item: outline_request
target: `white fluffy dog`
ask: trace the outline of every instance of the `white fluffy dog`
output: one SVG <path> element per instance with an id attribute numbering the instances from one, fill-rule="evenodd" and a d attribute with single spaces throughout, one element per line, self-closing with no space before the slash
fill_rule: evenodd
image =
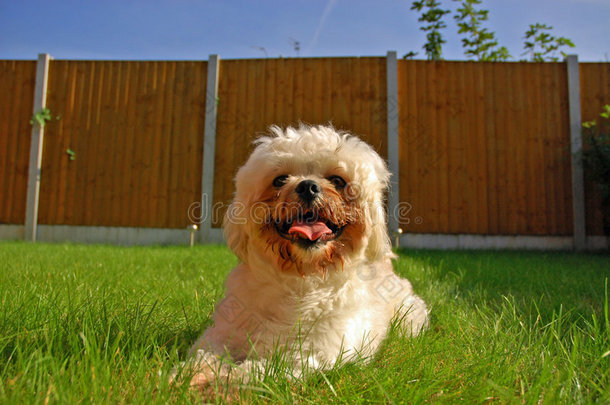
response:
<path id="1" fill-rule="evenodd" d="M 425 304 L 413 291 L 410 283 L 393 272 L 391 243 L 388 235 L 383 200 L 390 176 L 385 163 L 371 147 L 356 137 L 325 126 L 312 127 L 301 125 L 298 129 L 270 127 L 271 134 L 257 139 L 254 151 L 237 175 L 235 199 L 225 217 L 224 228 L 228 244 L 242 262 L 230 273 L 226 285 L 226 296 L 216 308 L 212 324 L 191 348 L 191 355 L 198 369 L 191 385 L 204 386 L 220 375 L 248 377 L 255 370 L 263 370 L 268 359 L 280 348 L 288 355 L 294 376 L 300 376 L 303 370 L 324 368 L 358 356 L 366 359 L 375 352 L 386 335 L 393 318 L 397 316 L 405 333 L 418 334 L 427 324 L 428 314 Z M 233 366 L 219 366 L 227 358 L 234 362 Z"/>

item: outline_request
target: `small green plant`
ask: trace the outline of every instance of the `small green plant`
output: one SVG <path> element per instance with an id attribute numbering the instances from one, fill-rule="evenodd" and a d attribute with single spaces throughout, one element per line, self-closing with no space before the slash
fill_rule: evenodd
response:
<path id="1" fill-rule="evenodd" d="M 567 55 L 562 51 L 559 48 L 572 47 L 576 46 L 570 39 L 563 37 L 556 37 L 547 32 L 554 28 L 546 24 L 536 23 L 530 25 L 525 34 L 524 40 L 524 46 L 525 52 L 521 55 L 529 55 L 531 62 L 557 62 L 560 58 L 555 54 L 558 50 L 563 58 Z"/>
<path id="2" fill-rule="evenodd" d="M 442 53 L 442 44 L 446 42 L 441 35 L 441 29 L 446 28 L 446 25 L 442 19 L 444 15 L 450 13 L 450 10 L 440 9 L 440 2 L 433 0 L 420 0 L 412 2 L 411 10 L 421 11 L 426 7 L 426 11 L 422 13 L 418 21 L 427 24 L 420 27 L 420 30 L 427 32 L 427 41 L 423 48 L 429 60 L 440 60 Z"/>
<path id="3" fill-rule="evenodd" d="M 489 11 L 484 9 L 476 9 L 475 6 L 481 4 L 482 0 L 453 0 L 460 1 L 460 5 L 454 18 L 459 28 L 458 33 L 465 35 L 462 39 L 462 44 L 466 57 L 473 57 L 479 61 L 505 61 L 512 57 L 507 48 L 503 46 L 498 48 L 498 42 L 494 32 L 490 32 L 486 28 L 482 27 L 482 23 L 488 20 L 488 15 Z"/>
<path id="4" fill-rule="evenodd" d="M 451 0 L 459 3 L 453 17 L 458 27 L 458 33 L 462 35 L 462 46 L 467 57 L 471 57 L 479 61 L 506 61 L 513 58 L 506 47 L 500 46 L 494 32 L 483 27 L 483 23 L 488 20 L 489 10 L 474 7 L 482 4 L 484 0 Z M 419 29 L 427 33 L 427 42 L 423 47 L 429 60 L 442 60 L 442 46 L 446 42 L 441 33 L 442 29 L 447 27 L 443 20 L 444 15 L 451 14 L 451 10 L 441 8 L 441 0 L 417 0 L 412 2 L 411 10 L 422 12 L 418 20 L 421 25 Z M 558 52 L 565 58 L 565 54 L 561 49 L 575 46 L 570 39 L 563 37 L 555 37 L 548 32 L 554 28 L 545 24 L 536 23 L 530 24 L 524 38 L 524 46 L 525 52 L 521 55 L 528 55 L 531 61 L 538 62 L 555 62 L 559 60 Z M 415 57 L 417 53 L 411 51 L 402 57 L 408 59 Z"/>
<path id="5" fill-rule="evenodd" d="M 45 126 L 46 122 L 51 120 L 51 111 L 47 108 L 43 108 L 43 109 L 35 113 L 30 121 L 31 126 L 32 125 L 36 125 L 37 124 L 41 128 Z"/>
<path id="6" fill-rule="evenodd" d="M 69 160 L 74 161 L 76 158 L 76 154 L 72 149 L 68 148 L 66 151 L 66 152 L 69 156 Z"/>
<path id="7" fill-rule="evenodd" d="M 597 184 L 601 194 L 602 204 L 605 213 L 604 228 L 606 234 L 610 233 L 610 105 L 605 105 L 602 111 L 599 115 L 599 120 L 594 120 L 583 123 L 585 134 L 584 138 L 585 148 L 583 155 L 583 162 L 591 179 Z"/>

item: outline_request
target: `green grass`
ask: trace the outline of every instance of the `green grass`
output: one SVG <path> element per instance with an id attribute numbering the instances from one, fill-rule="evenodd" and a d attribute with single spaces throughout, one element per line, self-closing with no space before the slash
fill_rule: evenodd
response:
<path id="1" fill-rule="evenodd" d="M 413 340 L 392 334 L 370 364 L 355 363 L 311 375 L 303 381 L 291 381 L 281 377 L 269 378 L 241 390 L 239 398 L 245 402 L 292 403 L 364 402 L 517 403 L 610 403 L 610 325 L 608 310 L 607 281 L 610 277 L 610 255 L 561 253 L 401 251 L 396 266 L 398 272 L 410 279 L 432 309 L 430 330 Z M 191 343 L 210 322 L 210 316 L 223 291 L 223 281 L 237 259 L 224 247 L 126 247 L 0 243 L 0 403 L 121 403 L 222 401 L 223 393 L 205 399 L 183 386 L 170 387 L 165 376 L 182 359 Z"/>

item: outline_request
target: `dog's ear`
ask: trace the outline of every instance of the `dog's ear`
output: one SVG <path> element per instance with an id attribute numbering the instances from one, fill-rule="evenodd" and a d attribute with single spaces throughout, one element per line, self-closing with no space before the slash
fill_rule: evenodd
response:
<path id="1" fill-rule="evenodd" d="M 396 257 L 392 250 L 392 245 L 388 230 L 386 214 L 386 207 L 384 203 L 384 195 L 387 191 L 390 178 L 390 173 L 384 160 L 370 147 L 369 162 L 376 178 L 367 188 L 373 194 L 369 194 L 367 207 L 369 211 L 367 217 L 370 222 L 366 224 L 368 229 L 371 231 L 365 253 L 370 262 L 383 260 Z"/>
<path id="2" fill-rule="evenodd" d="M 367 207 L 369 211 L 367 216 L 368 220 L 367 227 L 371 230 L 365 252 L 367 259 L 371 262 L 379 261 L 395 257 L 393 252 L 390 238 L 388 232 L 386 218 L 385 208 L 380 198 L 375 200 L 375 203 Z"/>
<path id="3" fill-rule="evenodd" d="M 224 217 L 223 224 L 225 238 L 229 247 L 238 257 L 242 262 L 246 262 L 248 241 L 248 235 L 245 229 L 246 225 L 246 219 L 243 214 L 244 214 L 243 210 L 239 203 L 233 202 L 229 207 Z"/>

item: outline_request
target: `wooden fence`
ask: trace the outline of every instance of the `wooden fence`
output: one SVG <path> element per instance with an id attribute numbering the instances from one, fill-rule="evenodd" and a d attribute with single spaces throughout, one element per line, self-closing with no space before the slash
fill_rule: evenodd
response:
<path id="1" fill-rule="evenodd" d="M 250 152 L 250 141 L 272 124 L 329 123 L 360 135 L 387 158 L 388 139 L 386 57 L 230 60 L 220 62 L 217 99 L 206 99 L 208 62 L 158 62 L 50 61 L 47 103 L 53 118 L 45 125 L 38 224 L 55 225 L 182 229 L 200 215 L 206 104 L 217 103 L 212 204 L 221 205 L 231 200 L 234 174 Z M 569 107 L 566 63 L 498 63 L 398 61 L 399 188 L 401 205 L 408 208 L 399 225 L 409 233 L 438 234 L 569 236 L 572 232 L 572 205 Z M 36 63 L 29 61 L 0 61 L 0 224 L 24 224 L 29 149 Z M 610 64 L 580 63 L 582 120 L 594 119 L 604 104 L 610 103 Z M 601 204 L 592 184 L 587 184 L 587 235 L 603 235 Z M 212 217 L 212 226 L 219 227 L 220 215 Z"/>
<path id="2" fill-rule="evenodd" d="M 0 224 L 23 224 L 25 220 L 25 213 L 28 171 L 28 161 L 30 145 L 30 135 L 31 127 L 29 122 L 32 116 L 35 80 L 36 62 L 32 61 L 0 61 Z"/>
<path id="3" fill-rule="evenodd" d="M 359 134 L 385 156 L 387 151 L 386 134 L 386 96 L 385 58 L 321 58 L 317 59 L 281 59 L 231 60 L 221 62 L 220 71 L 216 154 L 214 178 L 214 204 L 226 207 L 231 200 L 233 191 L 232 180 L 239 166 L 244 163 L 251 150 L 250 143 L 258 135 L 265 132 L 270 125 L 296 125 L 300 122 L 313 123 L 332 123 L 338 128 L 344 128 Z M 220 226 L 222 215 L 214 215 L 214 226 Z"/>
<path id="4" fill-rule="evenodd" d="M 584 122 L 599 118 L 599 114 L 603 106 L 610 103 L 610 63 L 580 63 L 580 70 L 582 118 Z M 603 222 L 604 214 L 600 203 L 601 199 L 596 185 L 590 181 L 586 181 L 585 195 L 586 197 L 586 227 L 588 235 L 602 235 L 604 231 L 603 228 Z M 610 213 L 606 213 L 606 217 L 610 218 Z"/>
<path id="5" fill-rule="evenodd" d="M 40 224 L 135 227 L 181 228 L 188 224 L 187 212 L 192 202 L 200 199 L 207 62 L 120 62 L 52 61 L 50 66 L 47 105 L 53 116 L 45 127 L 39 220 Z M 68 150 L 74 153 L 71 159 Z"/>
<path id="6" fill-rule="evenodd" d="M 412 204 L 412 213 L 402 227 L 412 232 L 453 234 L 457 233 L 503 235 L 571 235 L 572 229 L 570 160 L 570 142 L 566 69 L 564 63 L 498 63 L 405 61 L 399 64 L 400 144 L 401 200 Z"/>

